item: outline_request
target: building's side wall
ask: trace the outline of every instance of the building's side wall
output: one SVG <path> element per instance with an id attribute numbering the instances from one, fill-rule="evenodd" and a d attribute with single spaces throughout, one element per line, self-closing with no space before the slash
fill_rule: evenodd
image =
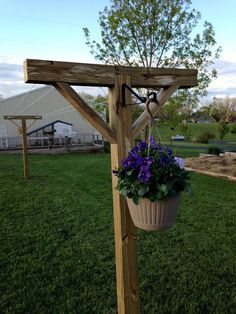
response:
<path id="1" fill-rule="evenodd" d="M 30 127 L 28 131 L 32 130 L 56 120 L 61 120 L 73 124 L 72 128 L 79 134 L 90 133 L 94 133 L 97 131 L 59 94 L 53 87 L 47 86 L 30 92 L 23 100 L 24 95 L 20 95 L 13 97 L 7 99 L 0 102 L 0 137 L 12 137 L 19 136 L 16 126 L 12 124 L 9 120 L 4 120 L 3 117 L 5 115 L 42 115 L 43 119 L 36 121 L 34 125 Z"/>

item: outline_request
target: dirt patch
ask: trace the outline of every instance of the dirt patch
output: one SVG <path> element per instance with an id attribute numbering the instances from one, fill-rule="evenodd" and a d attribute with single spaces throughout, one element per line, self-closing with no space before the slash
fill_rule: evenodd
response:
<path id="1" fill-rule="evenodd" d="M 200 170 L 217 173 L 227 175 L 229 176 L 236 177 L 236 156 L 224 155 L 226 156 L 205 156 L 193 158 L 187 158 L 185 161 L 185 166 L 194 169 Z"/>

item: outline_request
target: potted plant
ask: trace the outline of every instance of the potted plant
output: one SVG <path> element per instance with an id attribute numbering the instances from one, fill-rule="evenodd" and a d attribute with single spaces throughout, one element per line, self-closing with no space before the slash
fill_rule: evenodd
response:
<path id="1" fill-rule="evenodd" d="M 189 176 L 188 172 L 184 170 L 184 160 L 175 156 L 171 150 L 166 146 L 156 142 L 154 137 L 151 135 L 148 141 L 140 141 L 128 154 L 127 158 L 123 159 L 120 167 L 113 170 L 113 174 L 118 177 L 118 182 L 117 189 L 127 200 L 131 216 L 135 225 L 141 229 L 150 230 L 162 230 L 170 227 L 175 223 L 177 211 L 180 203 L 180 193 L 189 188 Z"/>

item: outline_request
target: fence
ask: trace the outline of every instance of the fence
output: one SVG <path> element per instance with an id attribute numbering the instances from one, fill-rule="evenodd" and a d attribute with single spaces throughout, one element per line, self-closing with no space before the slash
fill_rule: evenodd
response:
<path id="1" fill-rule="evenodd" d="M 75 136 L 70 137 L 66 137 L 55 136 L 50 138 L 49 136 L 37 137 L 28 137 L 27 142 L 28 140 L 28 147 L 32 149 L 33 148 L 38 149 L 36 148 L 60 147 L 68 145 L 73 146 L 92 146 L 98 144 L 104 146 L 104 141 L 101 135 L 97 133 L 82 133 Z M 20 136 L 15 137 L 0 137 L 0 150 L 7 150 L 22 149 L 22 141 Z"/>
<path id="2" fill-rule="evenodd" d="M 220 147 L 222 151 L 227 152 L 227 151 L 236 152 L 236 142 L 234 142 L 223 140 L 210 140 L 209 139 L 208 144 Z"/>

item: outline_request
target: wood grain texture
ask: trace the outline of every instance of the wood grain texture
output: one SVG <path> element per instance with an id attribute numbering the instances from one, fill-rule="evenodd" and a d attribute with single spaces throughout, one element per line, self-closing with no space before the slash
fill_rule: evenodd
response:
<path id="1" fill-rule="evenodd" d="M 30 120 L 42 119 L 42 116 L 36 115 L 5 115 L 4 118 L 6 120 L 23 120 L 21 119 Z"/>
<path id="2" fill-rule="evenodd" d="M 24 63 L 24 72 L 25 82 L 30 83 L 36 83 L 51 84 L 54 82 L 65 82 L 71 85 L 90 86 L 103 86 L 112 87 L 115 83 L 115 75 L 131 75 L 131 87 L 155 87 L 178 86 L 181 88 L 186 88 L 198 85 L 197 84 L 197 70 L 191 69 L 177 69 L 155 68 L 129 67 L 108 65 L 92 64 L 67 62 L 53 61 L 26 59 Z"/>
<path id="3" fill-rule="evenodd" d="M 122 105 L 122 84 L 126 84 L 133 87 L 153 87 L 155 88 L 162 87 L 166 89 L 157 96 L 161 107 L 178 88 L 185 88 L 192 87 L 197 85 L 197 71 L 189 69 L 142 68 L 92 64 L 38 60 L 27 59 L 24 63 L 24 70 L 25 82 L 30 83 L 41 83 L 54 85 L 61 95 L 95 127 L 111 144 L 111 158 L 112 170 L 121 164 L 121 160 L 126 156 L 132 145 L 133 141 L 147 124 L 149 120 L 149 116 L 146 111 L 140 116 L 132 126 L 132 107 Z M 118 314 L 138 314 L 140 311 L 137 266 L 137 245 L 136 228 L 133 223 L 128 209 L 126 200 L 120 195 L 116 189 L 117 183 L 117 178 L 112 176 L 114 216 L 115 243 L 116 261 L 117 291 Z M 110 127 L 94 112 L 69 85 L 94 86 L 105 86 L 109 87 L 109 105 Z M 160 109 L 154 105 L 150 107 L 154 117 Z M 126 99 L 127 103 L 131 103 L 131 94 L 126 90 Z"/>
<path id="4" fill-rule="evenodd" d="M 136 314 L 140 312 L 138 281 L 137 266 L 137 247 L 136 228 L 134 225 L 129 212 L 126 199 L 120 195 L 116 189 L 117 183 L 117 177 L 112 176 L 113 198 L 114 221 L 115 241 L 116 265 L 117 291 L 117 298 L 118 314 Z M 117 134 L 117 144 L 111 144 L 111 163 L 112 169 L 114 169 L 121 165 L 121 160 L 126 157 L 133 143 L 132 134 L 132 106 L 122 106 L 122 84 L 124 83 L 130 86 L 130 77 L 125 75 L 120 75 L 115 78 L 115 83 L 114 87 L 109 89 L 109 104 L 110 126 Z M 131 95 L 127 91 L 126 98 L 127 103 L 131 102 Z"/>
<path id="5" fill-rule="evenodd" d="M 66 83 L 59 82 L 55 82 L 54 86 L 63 97 L 79 112 L 80 112 L 85 119 L 94 126 L 94 128 L 100 132 L 110 143 L 115 143 L 117 142 L 117 138 L 115 133 L 107 124 L 91 107 L 87 105 L 83 99 L 75 92 L 71 86 Z"/>
<path id="6" fill-rule="evenodd" d="M 160 92 L 160 93 L 157 97 L 157 98 L 159 102 L 159 106 L 158 107 L 155 103 L 151 103 L 149 108 L 151 112 L 154 117 L 157 115 L 161 108 L 176 91 L 178 88 L 178 86 L 172 86 L 168 88 L 167 88 Z M 133 124 L 133 138 L 135 139 L 145 128 L 149 122 L 150 117 L 147 111 L 144 111 L 139 117 Z"/>

